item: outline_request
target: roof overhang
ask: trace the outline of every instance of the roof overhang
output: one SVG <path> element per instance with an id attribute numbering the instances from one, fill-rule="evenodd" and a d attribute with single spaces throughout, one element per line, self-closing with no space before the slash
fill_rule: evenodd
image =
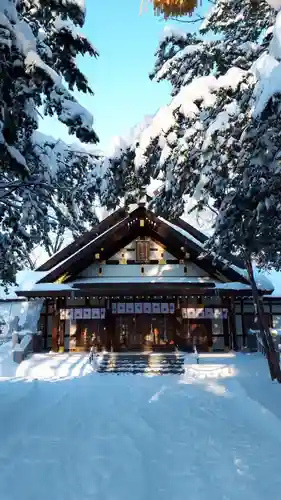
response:
<path id="1" fill-rule="evenodd" d="M 226 288 L 219 288 L 214 282 L 202 283 L 179 283 L 175 282 L 171 283 L 159 282 L 140 282 L 116 283 L 98 283 L 92 284 L 87 282 L 73 283 L 72 286 L 67 286 L 58 285 L 58 287 L 51 283 L 48 285 L 46 282 L 43 287 L 39 285 L 35 285 L 32 290 L 26 290 L 16 291 L 17 295 L 30 298 L 41 297 L 70 297 L 75 298 L 87 296 L 167 296 L 198 296 L 239 297 L 251 297 L 252 293 L 251 288 L 246 286 L 240 289 L 234 286 L 231 289 L 231 284 Z M 268 294 L 268 290 L 263 293 Z"/>

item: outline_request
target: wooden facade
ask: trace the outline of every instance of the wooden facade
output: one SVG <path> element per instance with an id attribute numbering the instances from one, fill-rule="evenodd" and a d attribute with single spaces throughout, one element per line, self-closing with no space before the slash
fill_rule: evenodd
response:
<path id="1" fill-rule="evenodd" d="M 205 236 L 182 220 L 170 222 L 158 217 L 142 205 L 130 213 L 122 209 L 116 212 L 91 231 L 74 242 L 53 257 L 40 268 L 45 274 L 31 290 L 20 290 L 18 294 L 29 298 L 46 297 L 40 320 L 40 328 L 43 332 L 44 348 L 56 351 L 88 351 L 94 343 L 97 350 L 116 351 L 156 351 L 180 349 L 191 352 L 196 344 L 198 351 L 240 349 L 247 344 L 247 331 L 253 324 L 253 310 L 247 312 L 248 305 L 251 301 L 251 289 L 242 272 L 237 269 L 243 265 L 236 259 L 226 267 L 224 263 L 213 264 L 212 256 L 201 257 Z M 268 321 L 272 323 L 270 315 Z"/>

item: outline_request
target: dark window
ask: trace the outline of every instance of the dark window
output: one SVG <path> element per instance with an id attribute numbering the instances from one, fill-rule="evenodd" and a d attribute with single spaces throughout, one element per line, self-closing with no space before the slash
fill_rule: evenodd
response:
<path id="1" fill-rule="evenodd" d="M 150 241 L 137 241 L 136 244 L 136 261 L 142 263 L 149 262 L 150 258 Z"/>

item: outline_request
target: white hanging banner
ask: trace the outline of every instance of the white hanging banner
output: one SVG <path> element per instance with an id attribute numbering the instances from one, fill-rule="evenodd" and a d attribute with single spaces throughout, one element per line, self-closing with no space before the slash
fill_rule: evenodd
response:
<path id="1" fill-rule="evenodd" d="M 72 320 L 74 316 L 74 310 L 72 309 L 66 309 L 65 319 L 68 320 Z"/>
<path id="2" fill-rule="evenodd" d="M 160 305 L 160 303 L 152 303 L 152 313 L 155 314 L 160 314 L 161 310 Z"/>
<path id="3" fill-rule="evenodd" d="M 182 317 L 186 319 L 187 318 L 188 318 L 187 312 L 187 308 L 183 308 L 181 309 Z"/>
<path id="4" fill-rule="evenodd" d="M 75 309 L 74 312 L 74 319 L 82 319 L 83 317 L 83 312 L 82 308 L 78 308 L 80 309 Z"/>
<path id="5" fill-rule="evenodd" d="M 169 312 L 169 304 L 167 303 L 161 303 L 161 313 L 166 314 L 170 313 Z"/>
<path id="6" fill-rule="evenodd" d="M 101 319 L 105 319 L 106 311 L 106 309 L 105 308 L 101 308 L 100 311 L 100 315 Z"/>
<path id="7" fill-rule="evenodd" d="M 126 303 L 126 313 L 129 314 L 134 314 L 134 303 Z"/>
<path id="8" fill-rule="evenodd" d="M 175 312 L 175 305 L 174 303 L 170 303 L 169 306 L 169 310 L 170 314 L 174 314 Z"/>
<path id="9" fill-rule="evenodd" d="M 116 303 L 112 303 L 112 308 L 111 306 L 112 312 L 112 314 L 116 314 L 117 312 L 117 304 Z"/>
<path id="10" fill-rule="evenodd" d="M 91 319 L 92 315 L 92 313 L 91 308 L 84 308 L 83 311 L 83 319 Z"/>
<path id="11" fill-rule="evenodd" d="M 227 308 L 223 308 L 222 311 L 222 317 L 223 319 L 227 319 L 228 317 L 228 310 Z"/>
<path id="12" fill-rule="evenodd" d="M 190 318 L 196 318 L 196 315 L 195 308 L 187 308 L 187 317 Z"/>
<path id="13" fill-rule="evenodd" d="M 60 312 L 60 320 L 65 320 L 66 318 L 66 311 L 65 309 L 61 309 Z"/>
<path id="14" fill-rule="evenodd" d="M 211 320 L 214 316 L 214 313 L 213 308 L 205 308 L 205 318 L 210 318 Z"/>
<path id="15" fill-rule="evenodd" d="M 92 308 L 92 319 L 100 319 L 100 309 L 98 308 Z"/>
<path id="16" fill-rule="evenodd" d="M 120 314 L 124 314 L 126 312 L 125 303 L 118 303 L 117 306 L 117 313 Z"/>
<path id="17" fill-rule="evenodd" d="M 195 317 L 198 318 L 202 318 L 206 317 L 204 315 L 204 308 L 202 307 L 200 308 L 196 308 L 195 311 Z"/>
<path id="18" fill-rule="evenodd" d="M 222 317 L 222 313 L 221 309 L 218 308 L 214 308 L 214 318 L 217 319 L 221 319 Z"/>
<path id="19" fill-rule="evenodd" d="M 134 307 L 135 313 L 136 314 L 141 314 L 143 311 L 143 304 L 141 303 L 135 303 Z"/>
<path id="20" fill-rule="evenodd" d="M 143 306 L 143 312 L 147 314 L 151 314 L 151 303 L 144 303 Z"/>

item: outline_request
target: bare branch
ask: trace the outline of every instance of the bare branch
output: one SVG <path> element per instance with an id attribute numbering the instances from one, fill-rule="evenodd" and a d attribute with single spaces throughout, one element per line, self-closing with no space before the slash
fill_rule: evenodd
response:
<path id="1" fill-rule="evenodd" d="M 185 20 L 173 17 L 169 18 L 170 20 L 175 21 L 180 23 L 189 24 L 194 24 L 201 21 L 204 21 L 205 17 L 201 16 L 202 15 L 197 14 L 197 17 L 194 19 L 189 20 Z M 163 18 L 162 20 L 167 20 Z"/>

